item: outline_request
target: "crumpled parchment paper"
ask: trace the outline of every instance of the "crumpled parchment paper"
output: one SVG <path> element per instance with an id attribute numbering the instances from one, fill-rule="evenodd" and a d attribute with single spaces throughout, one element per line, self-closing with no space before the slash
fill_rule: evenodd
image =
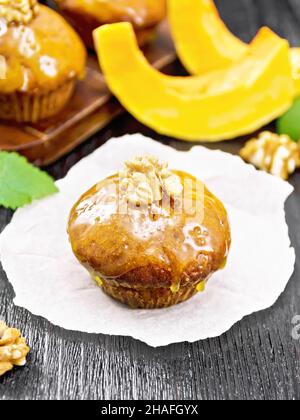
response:
<path id="1" fill-rule="evenodd" d="M 245 316 L 273 305 L 284 290 L 294 270 L 295 254 L 291 246 L 285 219 L 284 204 L 293 189 L 289 184 L 245 164 L 240 158 L 218 151 L 212 151 L 198 145 L 188 152 L 180 152 L 139 135 L 135 135 L 111 140 L 72 168 L 65 178 L 57 182 L 60 192 L 17 211 L 12 220 L 0 236 L 0 256 L 2 265 L 16 293 L 15 303 L 63 328 L 91 333 L 130 336 L 143 341 L 152 346 L 159 346 L 185 341 L 191 342 L 220 335 Z M 184 303 L 167 309 L 151 310 L 133 310 L 116 302 L 104 294 L 94 283 L 72 254 L 67 235 L 66 228 L 69 211 L 79 196 L 97 182 L 120 169 L 125 159 L 144 153 L 157 155 L 170 163 L 170 168 L 188 171 L 204 181 L 210 190 L 223 201 L 229 214 L 232 230 L 232 246 L 226 268 L 213 276 L 209 281 L 205 292 Z"/>

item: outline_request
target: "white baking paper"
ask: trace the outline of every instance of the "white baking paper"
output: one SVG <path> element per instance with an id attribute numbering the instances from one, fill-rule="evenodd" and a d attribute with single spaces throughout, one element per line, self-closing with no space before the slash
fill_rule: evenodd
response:
<path id="1" fill-rule="evenodd" d="M 284 290 L 294 270 L 295 254 L 290 244 L 284 209 L 285 200 L 293 190 L 289 184 L 246 165 L 240 158 L 218 151 L 214 151 L 198 146 L 187 152 L 180 152 L 139 135 L 134 135 L 110 141 L 73 167 L 65 178 L 57 182 L 60 192 L 52 197 L 34 203 L 16 212 L 11 222 L 0 236 L 0 254 L 2 265 L 16 293 L 15 303 L 65 329 L 113 335 L 131 336 L 154 346 L 161 346 L 176 342 L 193 341 L 221 335 L 244 316 L 272 306 Z M 208 283 L 206 291 L 186 302 L 168 309 L 148 310 L 133 310 L 109 298 L 94 283 L 72 254 L 66 231 L 68 215 L 72 206 L 82 193 L 103 178 L 119 170 L 125 159 L 144 153 L 157 155 L 170 163 L 170 167 L 187 171 L 203 180 L 211 191 L 223 201 L 229 214 L 232 230 L 232 246 L 226 269 L 214 275 Z"/>

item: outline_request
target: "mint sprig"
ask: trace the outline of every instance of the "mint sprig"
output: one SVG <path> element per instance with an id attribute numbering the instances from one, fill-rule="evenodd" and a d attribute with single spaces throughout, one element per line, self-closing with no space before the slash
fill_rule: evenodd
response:
<path id="1" fill-rule="evenodd" d="M 294 141 L 298 142 L 300 139 L 300 96 L 294 102 L 292 106 L 283 116 L 278 119 L 277 124 L 277 132 L 280 134 L 285 134 L 290 136 Z"/>
<path id="2" fill-rule="evenodd" d="M 32 202 L 33 200 L 43 198 L 54 193 L 59 192 L 52 177 L 31 164 L 22 156 L 16 153 L 4 152 L 4 151 L 0 153 L 0 205 L 14 210 Z"/>

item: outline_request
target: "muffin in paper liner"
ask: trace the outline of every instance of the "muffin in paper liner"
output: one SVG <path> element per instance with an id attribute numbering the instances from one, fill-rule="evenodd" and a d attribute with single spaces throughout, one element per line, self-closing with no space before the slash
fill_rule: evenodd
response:
<path id="1" fill-rule="evenodd" d="M 79 261 L 88 271 L 106 294 L 133 308 L 151 309 L 169 307 L 189 299 L 205 289 L 205 284 L 212 274 L 225 266 L 231 243 L 231 233 L 226 209 L 216 197 L 210 193 L 202 182 L 188 173 L 168 169 L 167 164 L 152 156 L 140 156 L 126 162 L 126 167 L 117 174 L 110 176 L 94 186 L 80 198 L 71 211 L 68 226 L 69 237 L 73 252 Z"/>
<path id="2" fill-rule="evenodd" d="M 123 0 L 111 1 L 95 0 L 91 1 L 83 0 L 56 0 L 57 5 L 62 14 L 78 32 L 85 44 L 90 49 L 94 49 L 94 43 L 92 34 L 94 30 L 103 25 L 110 23 L 114 23 L 124 21 L 128 21 L 133 24 L 139 45 L 144 46 L 150 42 L 155 38 L 157 26 L 166 16 L 166 0 Z"/>
<path id="3" fill-rule="evenodd" d="M 74 27 L 88 49 L 93 50 L 95 49 L 94 44 L 93 35 L 93 31 L 100 26 L 102 26 L 96 18 L 92 16 L 86 15 L 67 9 L 63 9 L 62 12 L 63 15 L 73 27 Z M 137 39 L 139 46 L 143 47 L 145 46 L 154 40 L 155 40 L 156 34 L 157 25 L 154 25 L 148 28 L 138 29 L 136 27 L 135 31 Z"/>
<path id="4" fill-rule="evenodd" d="M 55 11 L 43 5 L 38 4 L 36 0 L 13 0 L 3 4 L 0 8 L 0 19 L 2 27 L 0 34 L 0 120 L 22 123 L 35 123 L 59 113 L 70 99 L 74 90 L 77 80 L 83 78 L 85 74 L 86 50 L 79 36 L 69 24 Z"/>

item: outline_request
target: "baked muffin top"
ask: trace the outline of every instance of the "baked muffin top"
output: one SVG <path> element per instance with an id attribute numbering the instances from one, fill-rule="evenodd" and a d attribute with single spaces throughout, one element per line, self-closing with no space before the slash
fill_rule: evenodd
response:
<path id="1" fill-rule="evenodd" d="M 0 63 L 1 67 L 0 92 L 7 94 L 18 92 L 41 93 L 53 90 L 72 77 L 83 77 L 85 68 L 86 52 L 82 42 L 76 33 L 62 17 L 48 7 L 37 4 L 36 0 L 2 0 L 0 7 Z"/>
<path id="2" fill-rule="evenodd" d="M 175 171 L 166 171 L 167 175 L 162 182 L 162 190 L 156 190 L 155 184 L 145 181 L 144 173 L 137 167 L 133 180 L 121 174 L 114 175 L 102 181 L 82 196 L 71 212 L 68 229 L 70 240 L 74 253 L 81 263 L 94 275 L 126 287 L 170 287 L 174 292 L 181 286 L 192 282 L 197 284 L 225 265 L 231 241 L 229 222 L 225 208 L 219 200 L 207 190 L 203 183 L 187 173 Z"/>
<path id="3" fill-rule="evenodd" d="M 137 28 L 146 28 L 154 26 L 164 18 L 166 14 L 166 0 L 56 0 L 61 7 L 70 11 L 82 11 L 99 20 L 99 24 L 114 23 L 124 21 L 130 22 Z"/>

